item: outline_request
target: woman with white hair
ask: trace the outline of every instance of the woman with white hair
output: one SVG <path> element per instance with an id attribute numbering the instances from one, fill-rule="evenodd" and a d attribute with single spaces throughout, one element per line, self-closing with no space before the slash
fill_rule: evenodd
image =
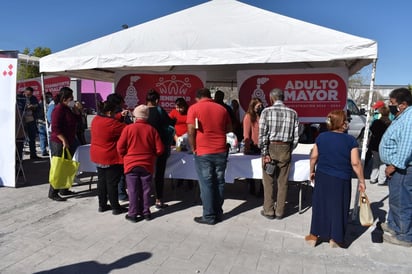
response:
<path id="1" fill-rule="evenodd" d="M 123 158 L 125 176 L 129 197 L 129 208 L 125 218 L 132 222 L 138 222 L 142 217 L 147 220 L 151 220 L 150 203 L 151 182 L 154 170 L 154 165 L 156 158 L 164 153 L 164 146 L 160 137 L 156 129 L 150 125 L 147 121 L 149 114 L 149 107 L 145 105 L 140 105 L 134 109 L 133 114 L 135 119 L 135 123 L 128 125 L 123 131 L 117 144 L 117 149 L 119 153 Z"/>

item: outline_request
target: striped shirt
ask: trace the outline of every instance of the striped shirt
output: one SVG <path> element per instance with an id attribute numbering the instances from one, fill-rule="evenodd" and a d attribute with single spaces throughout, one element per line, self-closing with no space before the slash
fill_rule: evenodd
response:
<path id="1" fill-rule="evenodd" d="M 412 106 L 409 106 L 398 116 L 393 120 L 391 124 L 386 131 L 383 136 L 380 143 L 379 150 L 380 158 L 385 164 L 392 165 L 400 169 L 406 169 L 407 167 L 412 165 Z"/>
<path id="2" fill-rule="evenodd" d="M 298 120 L 298 116 L 295 110 L 292 109 L 283 104 L 283 102 L 278 100 L 271 106 L 264 109 L 261 114 L 259 121 L 259 146 L 261 150 L 263 156 L 269 155 L 269 146 L 270 142 L 276 141 L 293 143 L 293 149 L 297 146 L 299 137 L 298 130 L 299 121 Z"/>

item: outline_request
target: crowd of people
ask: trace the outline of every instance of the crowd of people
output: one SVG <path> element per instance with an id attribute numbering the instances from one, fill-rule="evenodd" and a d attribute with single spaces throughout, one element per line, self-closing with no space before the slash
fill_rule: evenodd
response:
<path id="1" fill-rule="evenodd" d="M 244 144 L 244 154 L 256 154 L 262 157 L 263 206 L 260 214 L 267 219 L 281 220 L 287 216 L 288 175 L 290 171 L 292 151 L 297 147 L 300 136 L 299 118 L 297 112 L 284 104 L 284 92 L 276 88 L 269 93 L 270 105 L 264 109 L 261 99 L 252 98 L 241 122 L 238 102 L 231 101 L 232 108 L 223 102 L 224 92 L 217 91 L 213 100 L 209 89 L 203 88 L 196 92 L 196 103 L 189 105 L 182 97 L 176 100 L 174 109 L 168 113 L 160 106 L 160 94 L 154 89 L 147 92 L 146 104 L 138 105 L 133 111 L 125 110 L 123 97 L 112 94 L 101 105 L 97 115 L 91 123 L 91 161 L 97 164 L 98 180 L 98 212 L 112 211 L 114 215 L 125 213 L 126 221 L 152 220 L 151 205 L 160 211 L 168 206 L 164 198 L 164 173 L 172 145 L 177 143 L 180 137 L 186 136 L 193 156 L 198 179 L 203 211 L 201 216 L 195 217 L 194 221 L 201 224 L 212 225 L 223 221 L 225 175 L 228 153 L 227 134 L 233 131 Z M 315 138 L 310 157 L 310 179 L 314 186 L 312 201 L 312 217 L 310 231 L 304 240 L 313 247 L 326 240 L 331 247 L 345 247 L 345 236 L 348 219 L 352 189 L 351 177 L 354 171 L 359 181 L 357 192 L 364 192 L 366 188 L 364 171 L 356 139 L 346 133 L 348 129 L 348 114 L 342 110 L 334 110 L 327 115 L 325 124 L 327 129 Z M 412 247 L 412 142 L 411 112 L 412 96 L 408 89 L 397 89 L 391 92 L 388 106 L 380 100 L 373 107 L 377 114 L 370 125 L 371 134 L 368 147 L 373 165 L 370 182 L 389 186 L 389 210 L 387 222 L 381 224 L 384 242 Z M 51 113 L 51 128 L 50 147 L 52 155 L 61 155 L 62 148 L 68 148 L 73 154 L 78 144 L 76 136 L 81 111 L 74 103 L 72 90 L 65 86 L 54 100 L 54 109 Z M 61 195 L 71 194 L 70 190 L 57 190 L 50 187 L 49 198 L 58 201 L 66 200 Z M 125 195 L 129 202 L 128 209 L 119 204 L 121 195 Z M 33 101 L 29 109 L 38 104 Z M 151 201 L 152 191 L 156 200 Z"/>

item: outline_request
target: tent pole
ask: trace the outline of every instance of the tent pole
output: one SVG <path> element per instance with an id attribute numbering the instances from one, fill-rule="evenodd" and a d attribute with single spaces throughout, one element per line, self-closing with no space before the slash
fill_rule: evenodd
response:
<path id="1" fill-rule="evenodd" d="M 363 139 L 361 153 L 361 157 L 362 167 L 364 167 L 367 149 L 368 138 L 369 134 L 370 116 L 370 111 L 367 111 L 366 124 Z M 370 87 L 368 101 L 368 106 L 372 106 L 372 100 L 374 91 L 374 87 L 376 68 L 377 59 L 374 59 L 372 63 L 372 70 L 371 74 Z M 356 220 L 358 216 L 359 208 L 359 190 L 358 192 L 359 184 L 359 180 L 357 180 L 356 194 L 353 202 L 352 221 Z"/>
<path id="2" fill-rule="evenodd" d="M 47 119 L 47 102 L 45 92 L 44 78 L 44 74 L 42 72 L 40 76 L 41 80 L 41 84 L 43 103 L 43 109 L 46 125 L 46 133 L 47 143 L 49 150 L 49 160 L 51 164 L 51 153 L 50 138 L 50 133 L 48 129 L 49 127 Z M 50 126 L 51 128 L 51 125 Z"/>
<path id="3" fill-rule="evenodd" d="M 96 80 L 93 80 L 94 95 L 95 103 L 96 113 L 99 113 L 98 106 L 97 94 L 96 87 Z"/>

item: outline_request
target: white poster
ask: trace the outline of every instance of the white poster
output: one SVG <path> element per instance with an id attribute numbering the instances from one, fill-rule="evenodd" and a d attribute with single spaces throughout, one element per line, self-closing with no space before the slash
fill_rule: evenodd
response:
<path id="1" fill-rule="evenodd" d="M 0 91 L 2 100 L 0 100 L 0 117 L 2 117 L 2 121 L 0 124 L 0 131 L 2 136 L 0 144 L 0 186 L 16 187 L 15 176 L 15 116 L 16 94 L 17 57 L 17 51 L 0 51 Z"/>

